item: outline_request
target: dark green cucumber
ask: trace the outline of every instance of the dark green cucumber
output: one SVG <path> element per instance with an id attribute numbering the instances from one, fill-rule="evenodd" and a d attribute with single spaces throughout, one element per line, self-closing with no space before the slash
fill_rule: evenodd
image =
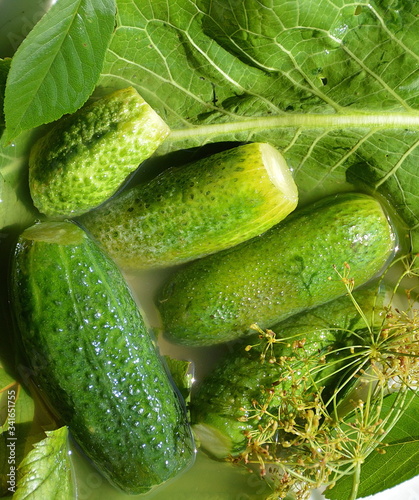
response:
<path id="1" fill-rule="evenodd" d="M 251 324 L 257 323 L 263 328 L 267 328 L 291 315 L 336 298 L 345 293 L 345 289 L 334 268 L 342 273 L 347 271 L 346 265 L 350 265 L 350 275 L 359 287 L 382 270 L 393 254 L 396 244 L 396 238 L 391 225 L 379 202 L 366 194 L 346 193 L 329 197 L 295 212 L 261 236 L 230 249 L 191 263 L 171 275 L 160 291 L 157 302 L 162 318 L 163 328 L 168 338 L 176 342 L 189 345 L 207 345 L 228 341 L 249 333 Z"/>
<path id="2" fill-rule="evenodd" d="M 49 222 L 35 225 L 24 232 L 17 243 L 12 278 L 12 302 L 24 349 L 28 357 L 33 378 L 53 410 L 59 415 L 83 450 L 101 472 L 115 485 L 130 494 L 142 493 L 174 476 L 190 465 L 194 454 L 194 447 L 185 413 L 184 404 L 170 379 L 133 298 L 118 268 L 77 225 L 68 222 Z"/>
<path id="3" fill-rule="evenodd" d="M 283 219 L 297 206 L 297 189 L 286 162 L 277 150 L 268 144 L 254 143 L 237 147 L 180 167 L 168 169 L 147 184 L 138 185 L 118 195 L 102 206 L 80 218 L 81 222 L 96 239 L 104 250 L 124 269 L 138 269 L 168 266 L 188 261 L 235 245 L 262 233 Z"/>
<path id="4" fill-rule="evenodd" d="M 145 159 L 149 158 L 169 133 L 169 128 L 157 114 L 142 98 L 133 87 L 128 87 L 114 92 L 82 108 L 72 115 L 67 115 L 56 123 L 53 128 L 36 142 L 30 152 L 29 167 L 30 192 L 34 203 L 40 212 L 53 217 L 78 215 L 98 206 L 114 194 L 123 182 Z"/>
<path id="5" fill-rule="evenodd" d="M 292 369 L 301 376 L 305 374 L 312 383 L 319 381 L 319 385 L 333 388 L 340 375 L 338 368 L 346 365 L 343 360 L 349 353 L 342 348 L 359 343 L 359 338 L 351 334 L 359 329 L 366 329 L 366 325 L 349 296 L 345 296 L 283 321 L 272 328 L 276 335 L 276 339 L 287 339 L 286 342 L 273 344 L 272 351 L 267 349 L 265 361 L 261 360 L 261 354 L 268 344 L 256 334 L 233 346 L 234 350 L 227 354 L 201 383 L 192 398 L 191 415 L 194 431 L 202 447 L 208 452 L 218 458 L 236 456 L 245 451 L 247 444 L 246 432 L 254 431 L 258 427 L 267 425 L 272 415 L 278 415 L 278 407 L 282 402 L 282 391 L 299 390 L 291 387 L 291 379 L 280 360 L 284 356 L 292 357 Z M 361 308 L 370 324 L 380 324 L 383 318 L 383 308 L 386 292 L 385 288 L 378 289 L 377 285 L 353 293 L 354 297 Z M 251 418 L 243 422 L 243 417 L 250 417 L 254 411 L 254 401 L 264 405 L 272 393 L 272 390 L 274 395 L 267 408 L 267 413 L 260 419 Z M 322 364 L 320 358 L 326 354 L 327 363 Z M 300 343 L 301 347 L 294 349 L 290 345 Z M 246 350 L 246 345 L 253 345 L 252 350 Z M 332 355 L 331 349 L 341 350 Z M 276 357 L 276 362 L 271 362 L 271 356 Z M 307 401 L 310 396 L 307 390 Z"/>

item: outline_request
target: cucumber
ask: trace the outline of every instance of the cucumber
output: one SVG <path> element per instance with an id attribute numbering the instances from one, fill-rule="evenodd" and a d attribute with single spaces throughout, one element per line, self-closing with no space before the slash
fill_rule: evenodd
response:
<path id="1" fill-rule="evenodd" d="M 29 163 L 29 176 L 30 192 L 35 206 L 42 213 L 50 217 L 62 217 L 79 215 L 97 206 L 114 194 L 130 173 L 137 169 L 140 163 L 152 155 L 169 133 L 169 127 L 132 87 L 114 92 L 82 108 L 75 113 L 64 117 L 54 124 L 52 129 L 36 141 L 30 152 Z"/>
<path id="2" fill-rule="evenodd" d="M 170 168 L 146 184 L 138 185 L 115 197 L 101 207 L 82 217 L 80 221 L 97 240 L 101 246 L 122 268 L 130 270 L 163 267 L 181 263 L 228 248 L 260 234 L 283 219 L 297 206 L 297 188 L 284 159 L 276 149 L 266 143 L 252 143 L 221 152 L 181 167 Z"/>
<path id="3" fill-rule="evenodd" d="M 172 383 L 132 296 L 118 268 L 77 225 L 70 222 L 45 222 L 32 227 L 23 232 L 16 246 L 14 257 L 11 294 L 14 313 L 33 379 L 49 405 L 69 428 L 76 441 L 96 466 L 112 484 L 130 494 L 142 493 L 176 475 L 190 465 L 194 457 L 194 446 L 182 399 Z"/>
<path id="4" fill-rule="evenodd" d="M 260 340 L 258 334 L 252 335 L 233 346 L 233 350 L 220 360 L 213 371 L 201 382 L 192 398 L 191 417 L 194 432 L 202 448 L 217 459 L 237 456 L 245 451 L 247 446 L 246 432 L 251 432 L 268 424 L 272 415 L 278 415 L 278 407 L 282 402 L 282 391 L 296 391 L 291 387 L 292 381 L 280 360 L 284 356 L 292 357 L 292 367 L 298 375 L 307 374 L 307 378 L 313 385 L 317 382 L 328 387 L 334 387 L 340 376 L 338 368 L 347 364 L 338 358 L 345 358 L 349 352 L 343 351 L 339 354 L 328 354 L 326 365 L 321 363 L 320 358 L 332 349 L 339 349 L 359 343 L 359 338 L 350 333 L 367 328 L 349 296 L 344 296 L 306 312 L 300 313 L 272 327 L 277 339 L 288 338 L 286 342 L 273 344 L 272 354 L 268 349 L 265 361 L 260 358 L 267 343 Z M 353 293 L 370 324 L 380 324 L 383 318 L 383 306 L 387 290 L 376 285 Z M 267 408 L 267 412 L 260 419 L 252 418 L 244 422 L 242 417 L 250 417 L 254 409 L 254 400 L 262 404 L 267 401 L 271 388 L 275 393 Z M 290 345 L 301 342 L 302 348 L 293 349 Z M 246 350 L 246 345 L 253 345 L 252 349 Z M 272 356 L 277 360 L 272 362 Z"/>
<path id="5" fill-rule="evenodd" d="M 345 193 L 325 198 L 296 212 L 261 236 L 230 249 L 191 263 L 170 276 L 158 293 L 157 306 L 161 314 L 163 329 L 168 339 L 186 345 L 207 345 L 226 342 L 251 332 L 249 326 L 257 322 L 263 330 L 291 315 L 341 296 L 345 293 L 345 288 L 334 269 L 344 273 L 346 262 L 350 267 L 350 275 L 358 287 L 380 272 L 393 255 L 396 244 L 396 235 L 379 202 L 371 196 L 357 193 Z"/>

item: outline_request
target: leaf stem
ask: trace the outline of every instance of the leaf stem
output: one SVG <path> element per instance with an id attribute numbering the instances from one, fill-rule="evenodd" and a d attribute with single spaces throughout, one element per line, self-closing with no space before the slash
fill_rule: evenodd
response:
<path id="1" fill-rule="evenodd" d="M 202 136 L 208 140 L 213 137 L 249 131 L 284 128 L 290 127 L 299 129 L 304 128 L 308 129 L 323 128 L 333 129 L 350 128 L 361 128 L 366 127 L 380 129 L 408 128 L 419 129 L 419 113 L 405 113 L 407 112 L 366 114 L 359 112 L 344 114 L 317 114 L 313 113 L 301 114 L 283 114 L 252 118 L 238 117 L 237 121 L 213 124 L 193 126 L 189 128 L 174 129 L 168 138 L 168 142 L 177 142 Z"/>
<path id="2" fill-rule="evenodd" d="M 348 500 L 356 500 L 358 492 L 360 482 L 361 466 L 362 465 L 360 461 L 358 461 L 355 466 L 354 471 L 353 477 L 352 488 L 350 496 Z"/>

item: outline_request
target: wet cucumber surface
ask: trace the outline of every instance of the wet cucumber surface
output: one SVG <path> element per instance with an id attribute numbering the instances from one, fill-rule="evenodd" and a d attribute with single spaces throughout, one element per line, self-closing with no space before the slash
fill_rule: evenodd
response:
<path id="1" fill-rule="evenodd" d="M 291 357 L 295 359 L 292 366 L 296 373 L 305 373 L 313 385 L 320 379 L 327 388 L 333 387 L 341 375 L 338 350 L 343 346 L 353 345 L 360 340 L 355 336 L 351 336 L 349 332 L 365 329 L 365 323 L 350 297 L 346 295 L 318 307 L 296 315 L 273 326 L 272 329 L 278 341 L 268 348 L 267 340 L 261 339 L 258 332 L 233 345 L 211 372 L 198 385 L 192 399 L 191 414 L 192 423 L 203 448 L 214 457 L 225 458 L 231 455 L 236 456 L 245 451 L 248 439 L 244 433 L 268 424 L 272 414 L 277 414 L 282 398 L 282 391 L 289 391 L 293 380 L 280 361 L 281 357 Z M 380 324 L 386 289 L 375 284 L 355 292 L 353 296 L 364 312 L 367 319 L 372 324 Z M 249 418 L 245 423 L 242 417 L 251 418 L 255 400 L 262 406 L 268 399 L 267 413 L 259 419 Z M 332 349 L 336 350 L 332 361 L 330 356 L 322 369 L 318 370 L 321 357 Z M 269 401 L 269 391 L 275 386 L 275 396 Z M 316 373 L 309 375 L 312 368 L 316 368 Z M 260 358 L 263 352 L 266 358 Z M 272 364 L 270 358 L 276 359 Z"/>
<path id="2" fill-rule="evenodd" d="M 97 209 L 80 218 L 81 222 L 96 239 L 104 250 L 124 269 L 133 270 L 166 267 L 189 261 L 231 247 L 265 231 L 283 219 L 296 208 L 298 198 L 296 186 L 284 159 L 276 149 L 265 143 L 254 143 L 236 147 L 179 167 L 171 167 L 148 183 L 139 184 L 121 193 Z"/>
<path id="3" fill-rule="evenodd" d="M 250 326 L 256 322 L 263 329 L 305 309 L 327 302 L 344 294 L 341 280 L 334 268 L 344 274 L 347 264 L 357 287 L 364 283 L 380 272 L 393 254 L 396 244 L 395 233 L 378 201 L 367 195 L 355 193 L 344 193 L 326 198 L 293 213 L 282 222 L 262 235 L 226 251 L 212 255 L 191 263 L 170 276 L 159 292 L 157 300 L 162 319 L 163 329 L 168 339 L 186 345 L 208 345 L 228 341 L 250 333 Z"/>
<path id="4" fill-rule="evenodd" d="M 99 469 L 114 485 L 131 494 L 144 492 L 176 475 L 192 463 L 194 456 L 194 446 L 182 401 L 170 380 L 152 339 L 122 275 L 118 269 L 76 225 L 69 223 L 41 223 L 23 233 L 17 244 L 14 259 L 12 296 L 15 314 L 25 350 L 30 360 L 31 375 L 53 409 L 70 429 L 76 441 Z"/>
<path id="5" fill-rule="evenodd" d="M 82 108 L 75 113 L 64 117 L 53 125 L 51 129 L 36 142 L 31 150 L 29 160 L 29 182 L 31 194 L 35 205 L 41 213 L 54 217 L 76 216 L 101 204 L 117 191 L 128 175 L 135 171 L 141 162 L 150 157 L 169 133 L 169 127 L 131 86 L 114 92 Z"/>

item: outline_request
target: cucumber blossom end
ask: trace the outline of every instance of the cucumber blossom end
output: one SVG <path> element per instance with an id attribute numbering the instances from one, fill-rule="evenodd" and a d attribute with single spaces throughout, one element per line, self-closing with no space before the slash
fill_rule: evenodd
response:
<path id="1" fill-rule="evenodd" d="M 81 244 L 86 235 L 83 230 L 74 224 L 70 224 L 67 222 L 51 221 L 36 224 L 24 230 L 21 236 L 21 240 L 30 240 L 48 243 L 64 245 L 74 245 Z"/>

